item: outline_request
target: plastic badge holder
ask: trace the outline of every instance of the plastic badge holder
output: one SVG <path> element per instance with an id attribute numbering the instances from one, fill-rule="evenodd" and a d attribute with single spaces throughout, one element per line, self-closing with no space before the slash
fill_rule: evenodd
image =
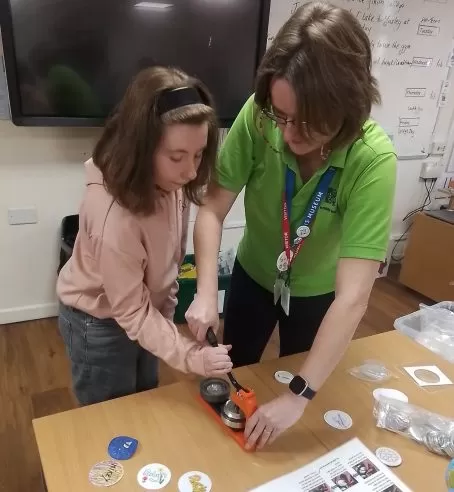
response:
<path id="1" fill-rule="evenodd" d="M 348 371 L 350 375 L 367 382 L 378 383 L 384 382 L 389 380 L 395 377 L 391 371 L 386 367 L 384 363 L 376 360 L 366 360 L 359 366 L 353 368 Z"/>
<path id="2" fill-rule="evenodd" d="M 395 329 L 412 338 L 417 342 L 454 364 L 454 328 L 453 324 L 454 316 L 454 301 L 443 301 L 428 307 L 422 303 L 419 310 L 399 318 L 395 320 L 394 325 Z"/>
<path id="3" fill-rule="evenodd" d="M 411 439 L 422 445 L 431 452 L 446 457 L 454 458 L 454 420 L 444 416 L 439 415 L 417 406 L 393 399 L 383 397 L 376 401 L 374 408 L 374 413 L 377 427 L 385 429 Z"/>
<path id="4" fill-rule="evenodd" d="M 418 342 L 433 352 L 438 354 L 450 362 L 454 363 L 454 302 L 451 307 L 447 305 L 435 306 L 427 306 L 423 304 L 420 305 L 421 313 L 421 332 L 418 338 Z"/>

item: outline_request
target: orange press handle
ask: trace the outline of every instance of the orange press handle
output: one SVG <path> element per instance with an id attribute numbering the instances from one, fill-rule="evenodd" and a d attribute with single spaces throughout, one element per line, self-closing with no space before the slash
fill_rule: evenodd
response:
<path id="1" fill-rule="evenodd" d="M 257 403 L 256 396 L 253 390 L 247 388 L 247 390 L 241 390 L 238 392 L 232 392 L 231 397 L 232 401 L 241 409 L 247 419 L 251 417 L 254 414 L 258 407 Z"/>

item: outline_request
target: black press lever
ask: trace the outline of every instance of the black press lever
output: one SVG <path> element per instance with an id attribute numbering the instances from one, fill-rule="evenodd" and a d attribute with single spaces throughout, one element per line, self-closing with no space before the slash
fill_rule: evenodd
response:
<path id="1" fill-rule="evenodd" d="M 212 347 L 216 347 L 218 346 L 218 342 L 215 334 L 212 328 L 211 327 L 207 329 L 206 338 L 208 342 Z M 241 389 L 242 390 L 246 392 L 248 391 L 240 385 L 234 376 L 232 372 L 228 372 L 227 375 L 232 385 L 238 393 Z"/>

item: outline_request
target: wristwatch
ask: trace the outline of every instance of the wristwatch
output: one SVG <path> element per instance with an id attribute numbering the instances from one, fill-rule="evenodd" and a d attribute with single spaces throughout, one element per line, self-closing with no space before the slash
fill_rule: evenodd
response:
<path id="1" fill-rule="evenodd" d="M 310 388 L 308 383 L 305 379 L 298 375 L 295 375 L 289 384 L 289 388 L 295 395 L 304 397 L 309 400 L 312 400 L 316 394 L 316 392 Z"/>

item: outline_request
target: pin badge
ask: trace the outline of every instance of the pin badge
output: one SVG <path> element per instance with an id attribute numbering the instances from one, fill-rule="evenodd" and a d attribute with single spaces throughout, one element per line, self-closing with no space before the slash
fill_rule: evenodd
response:
<path id="1" fill-rule="evenodd" d="M 343 411 L 337 410 L 331 410 L 325 413 L 324 418 L 325 422 L 332 427 L 339 430 L 346 430 L 352 427 L 353 422 L 351 416 Z"/>
<path id="2" fill-rule="evenodd" d="M 168 467 L 159 463 L 155 463 L 144 466 L 138 473 L 137 478 L 138 483 L 144 488 L 148 490 L 157 490 L 163 488 L 169 484 L 171 477 L 171 473 Z"/>
<path id="3" fill-rule="evenodd" d="M 280 371 L 276 371 L 274 375 L 275 378 L 279 383 L 288 385 L 293 378 L 294 376 L 290 372 L 281 370 Z"/>
<path id="4" fill-rule="evenodd" d="M 395 467 L 399 466 L 402 462 L 402 458 L 398 452 L 391 448 L 385 447 L 379 447 L 375 453 L 378 459 L 383 463 L 388 466 Z"/>
<path id="5" fill-rule="evenodd" d="M 212 482 L 209 476 L 204 473 L 197 471 L 192 471 L 186 473 L 180 477 L 178 484 L 178 488 L 179 492 L 210 492 L 212 487 Z"/>
<path id="6" fill-rule="evenodd" d="M 277 262 L 277 269 L 281 272 L 285 272 L 287 271 L 289 266 L 288 261 L 285 250 L 279 256 Z M 290 258 L 294 257 L 293 256 L 293 252 L 291 250 L 290 252 Z"/>
<path id="7" fill-rule="evenodd" d="M 136 439 L 126 436 L 118 436 L 111 440 L 108 447 L 108 452 L 111 457 L 118 460 L 128 460 L 133 456 L 136 451 L 138 446 L 138 442 Z"/>
<path id="8" fill-rule="evenodd" d="M 299 238 L 305 238 L 309 236 L 311 231 L 309 227 L 307 226 L 301 226 L 297 229 L 296 233 Z"/>
<path id="9" fill-rule="evenodd" d="M 100 462 L 94 465 L 89 472 L 89 479 L 90 483 L 96 486 L 107 487 L 114 485 L 119 482 L 122 478 L 124 474 L 124 469 L 121 463 L 111 460 Z"/>

